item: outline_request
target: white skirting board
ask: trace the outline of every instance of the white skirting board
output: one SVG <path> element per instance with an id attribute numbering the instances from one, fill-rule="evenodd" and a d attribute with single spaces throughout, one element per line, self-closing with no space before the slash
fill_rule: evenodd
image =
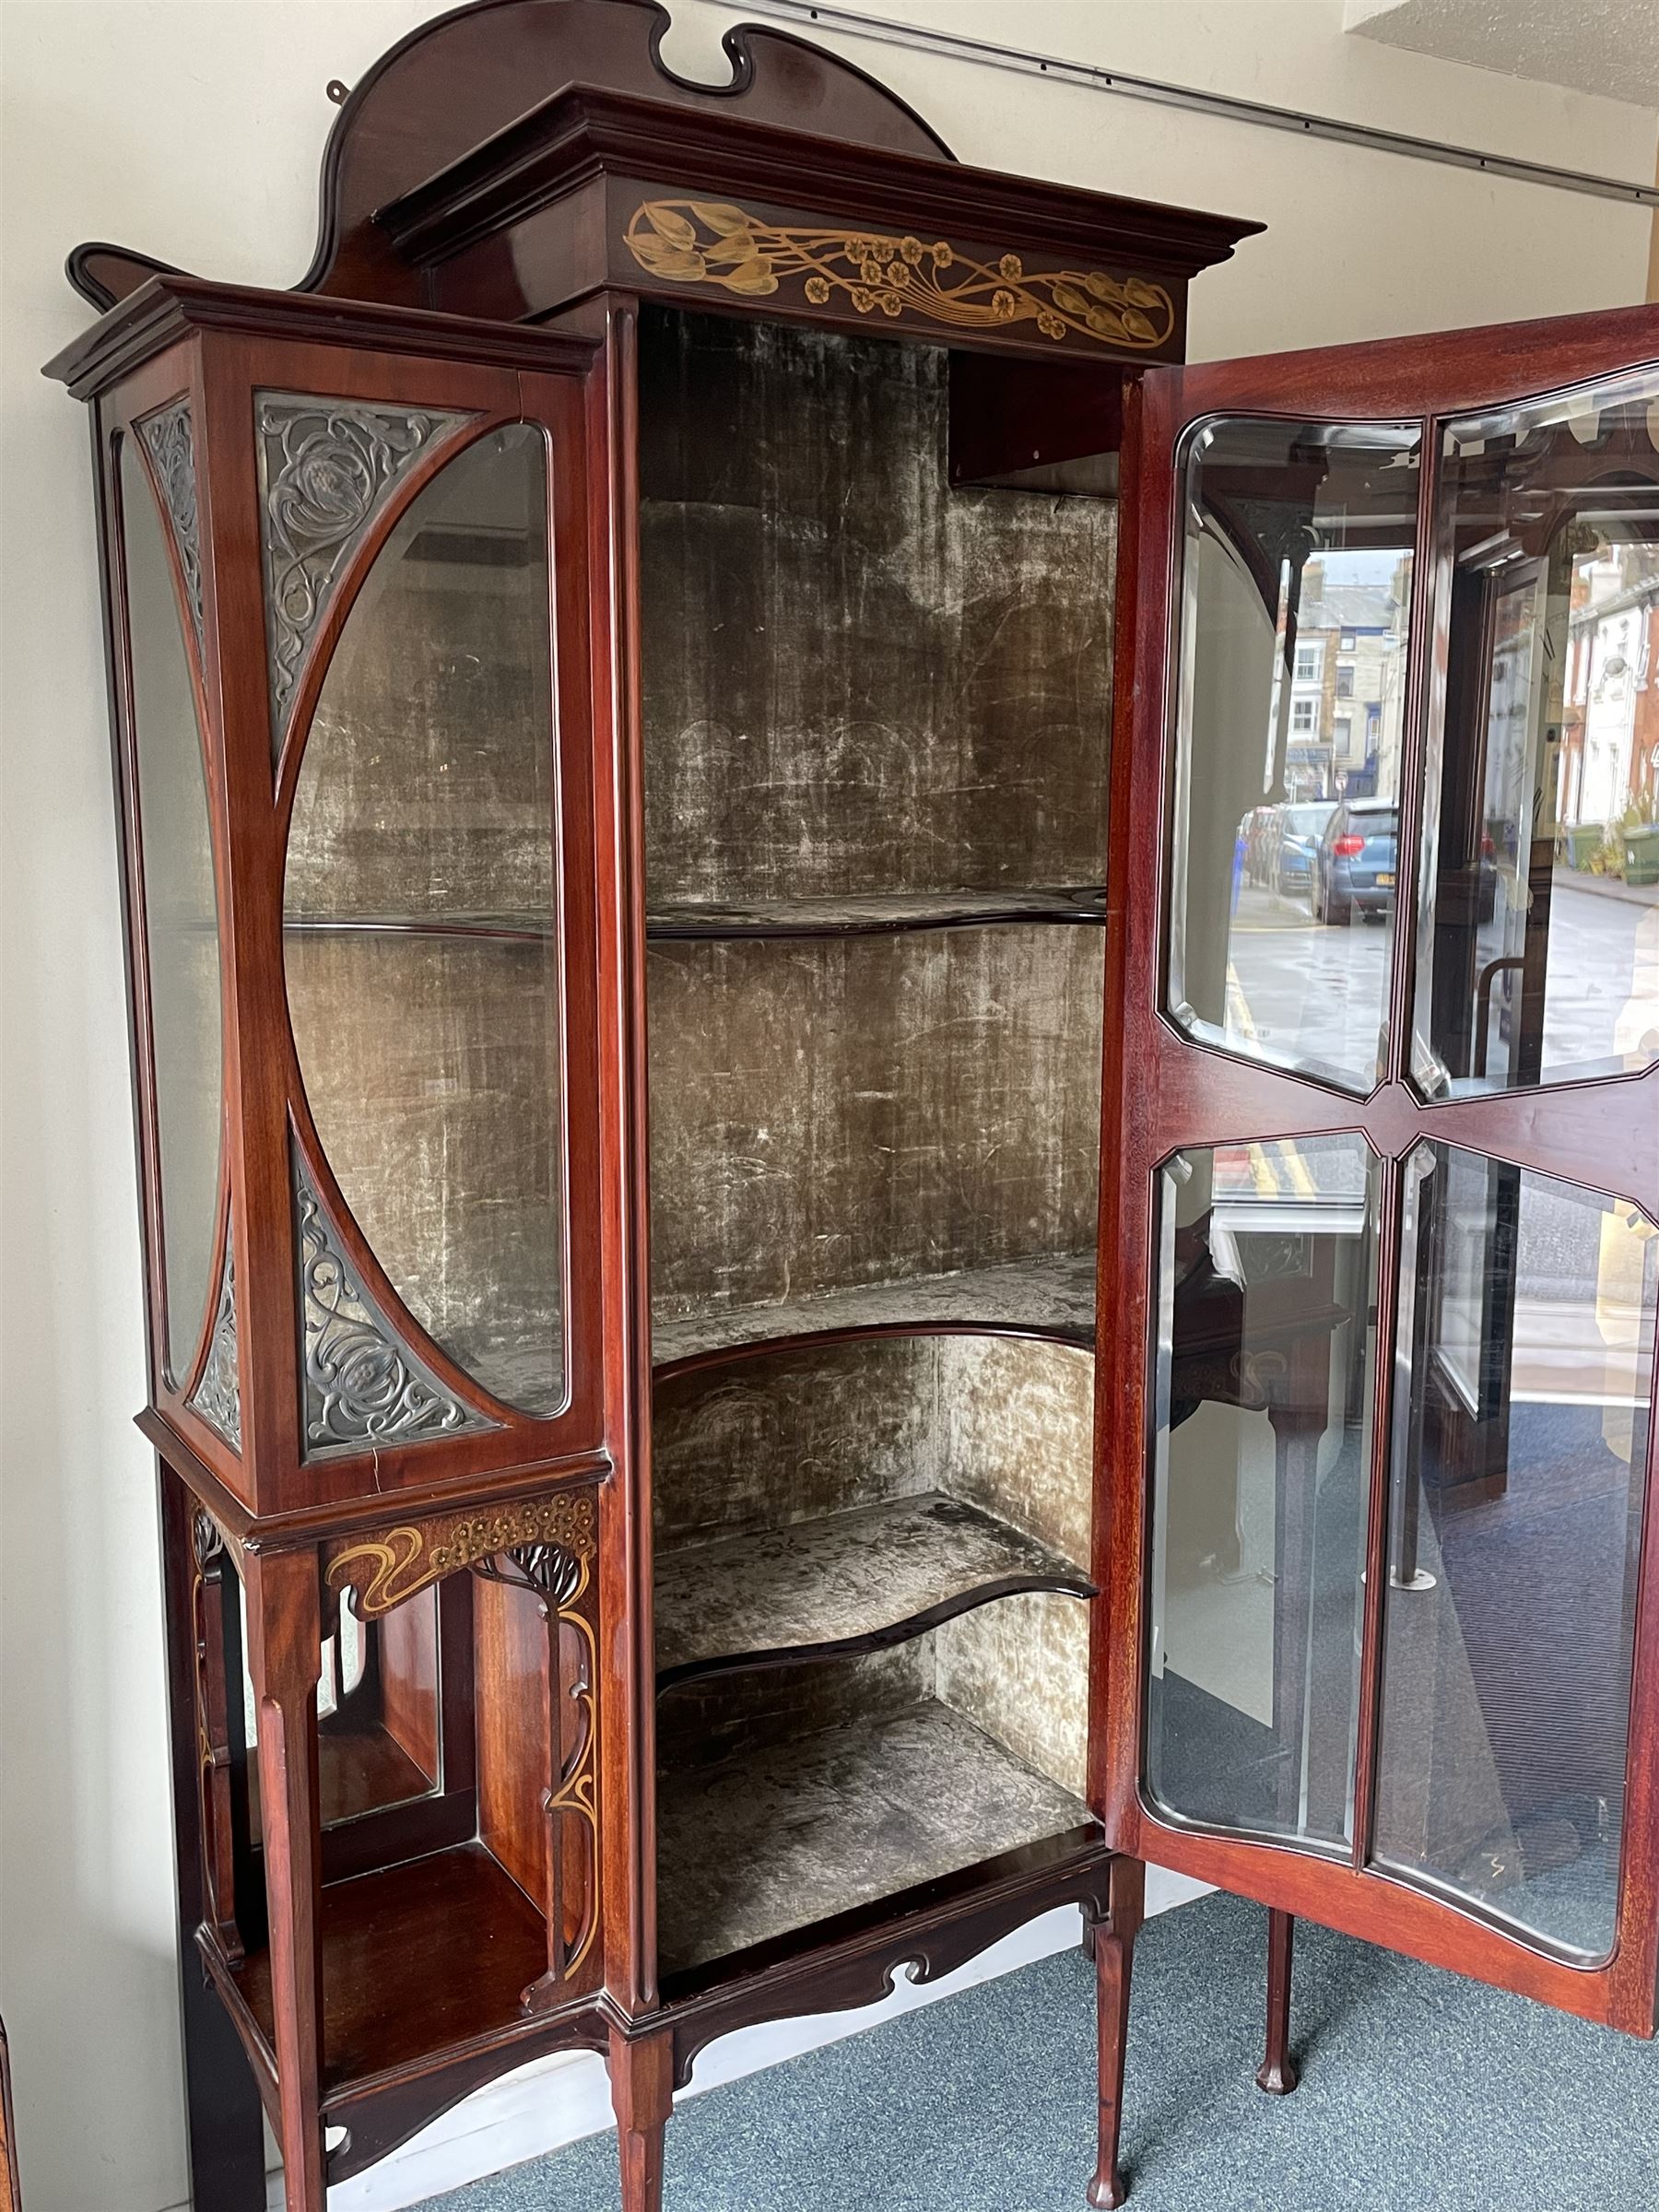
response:
<path id="1" fill-rule="evenodd" d="M 490 2083 L 446 2112 L 374 2167 L 329 2191 L 329 2212 L 395 2212 L 537 2157 L 614 2124 L 605 2063 L 592 2053 L 563 2053 L 548 2055 Z M 1080 1914 L 1075 1907 L 1053 1911 L 994 1945 L 955 1972 L 925 1986 L 901 1980 L 891 1996 L 863 2009 L 805 2017 L 744 2029 L 707 2047 L 696 2063 L 687 2097 L 796 2056 L 1080 1943 Z M 1147 1910 L 1149 1916 L 1205 1893 L 1206 1886 L 1159 1869 L 1147 1870 Z M 284 2212 L 280 2171 L 269 2176 L 269 2212 Z"/>

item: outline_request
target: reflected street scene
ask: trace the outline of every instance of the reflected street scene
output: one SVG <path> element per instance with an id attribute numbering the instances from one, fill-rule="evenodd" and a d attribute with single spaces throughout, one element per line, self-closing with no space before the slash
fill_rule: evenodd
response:
<path id="1" fill-rule="evenodd" d="M 1150 1586 L 1147 1784 L 1160 1812 L 1177 1821 L 1288 1839 L 1340 1852 L 1351 1835 L 1371 1387 L 1379 1164 L 1361 1136 L 1337 1135 L 1187 1150 L 1159 1172 L 1159 1262 Z"/>
<path id="2" fill-rule="evenodd" d="M 1452 1146 L 1421 1144 L 1407 1163 L 1390 1499 L 1390 1537 L 1374 1856 L 1395 1872 L 1464 1900 L 1580 1963 L 1608 1955 L 1616 1925 L 1642 1493 L 1650 1421 L 1659 1238 L 1636 1206 Z"/>
<path id="3" fill-rule="evenodd" d="M 1172 1017 L 1201 1041 L 1361 1092 L 1381 1074 L 1398 863 L 1398 813 L 1418 483 L 1418 432 L 1410 426 L 1300 426 L 1233 418 L 1200 428 L 1187 450 L 1182 659 L 1182 704 L 1168 1003 Z"/>
<path id="4" fill-rule="evenodd" d="M 1445 708 L 1429 747 L 1422 913 L 1412 1062 L 1417 1083 L 1430 1099 L 1637 1071 L 1659 1054 L 1659 382 L 1652 371 L 1571 397 L 1448 426 L 1441 465 L 1454 547 Z"/>

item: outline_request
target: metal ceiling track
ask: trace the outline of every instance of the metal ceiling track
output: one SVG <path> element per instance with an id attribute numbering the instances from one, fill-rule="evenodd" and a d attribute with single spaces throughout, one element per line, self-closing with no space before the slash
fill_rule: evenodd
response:
<path id="1" fill-rule="evenodd" d="M 1659 187 L 1531 161 L 1168 83 L 841 6 L 815 5 L 812 0 L 748 0 L 749 14 L 837 32 L 853 38 L 1071 84 L 1241 124 L 1482 172 L 1540 186 L 1659 210 Z"/>

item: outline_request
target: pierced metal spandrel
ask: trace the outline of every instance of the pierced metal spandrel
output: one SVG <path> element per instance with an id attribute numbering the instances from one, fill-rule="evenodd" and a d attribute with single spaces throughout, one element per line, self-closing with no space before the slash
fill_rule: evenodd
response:
<path id="1" fill-rule="evenodd" d="M 352 553 L 409 466 L 442 435 L 468 418 L 463 415 L 262 392 L 255 395 L 273 759 L 280 754 L 300 666 L 336 582 Z"/>
<path id="2" fill-rule="evenodd" d="M 138 432 L 148 455 L 162 493 L 182 571 L 200 667 L 203 660 L 204 606 L 193 424 L 189 398 L 181 398 L 137 424 Z"/>
<path id="3" fill-rule="evenodd" d="M 494 1427 L 495 1423 L 461 1403 L 400 1338 L 348 1265 L 306 1169 L 296 1159 L 294 1182 L 299 1249 L 305 1451 L 308 1456 L 388 1441 L 404 1442 Z"/>
<path id="4" fill-rule="evenodd" d="M 233 1250 L 229 1230 L 227 1226 L 219 1296 L 208 1354 L 197 1388 L 190 1400 L 191 1406 L 239 1453 L 241 1448 L 241 1439 Z"/>

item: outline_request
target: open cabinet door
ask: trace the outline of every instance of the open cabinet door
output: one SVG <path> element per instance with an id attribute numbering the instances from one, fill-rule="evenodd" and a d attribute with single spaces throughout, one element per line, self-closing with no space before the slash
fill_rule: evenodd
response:
<path id="1" fill-rule="evenodd" d="M 1627 2030 L 1653 2032 L 1659 1924 L 1659 1522 L 1651 1411 L 1659 1254 L 1659 309 L 1146 373 L 1128 392 L 1124 433 L 1109 915 L 1100 1306 L 1099 1578 L 1109 1597 L 1092 1739 L 1094 1798 L 1117 1849 Z"/>

